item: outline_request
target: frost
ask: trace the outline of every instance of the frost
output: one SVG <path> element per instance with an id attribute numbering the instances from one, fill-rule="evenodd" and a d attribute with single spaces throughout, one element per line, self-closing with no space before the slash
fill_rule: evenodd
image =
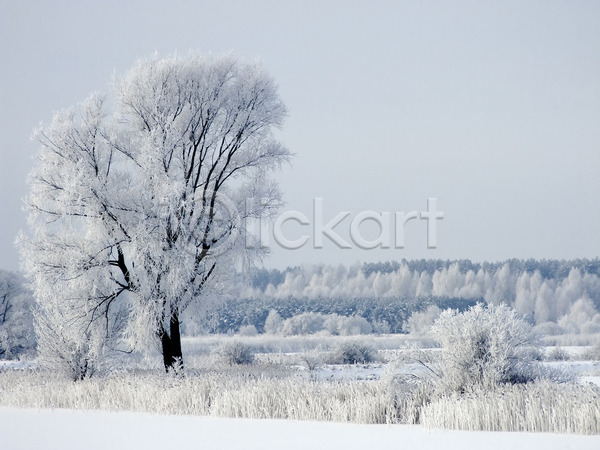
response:
<path id="1" fill-rule="evenodd" d="M 30 192 L 27 200 L 32 235 L 20 237 L 24 265 L 38 303 L 37 322 L 43 358 L 69 360 L 68 366 L 87 367 L 120 337 L 131 346 L 161 346 L 165 368 L 181 363 L 180 317 L 191 303 L 201 302 L 211 293 L 222 293 L 236 268 L 245 260 L 261 256 L 261 249 L 246 249 L 243 220 L 250 217 L 259 218 L 272 214 L 280 204 L 279 192 L 267 174 L 291 157 L 289 152 L 273 137 L 272 128 L 280 126 L 286 113 L 273 81 L 258 64 L 240 62 L 230 57 L 206 59 L 193 54 L 186 58 L 174 57 L 142 61 L 116 82 L 115 94 L 109 100 L 94 94 L 76 108 L 56 114 L 51 124 L 38 130 L 36 137 L 41 145 L 37 166 L 29 176 Z M 261 198 L 258 206 L 246 212 L 246 197 Z M 75 370 L 88 373 L 88 368 Z"/>

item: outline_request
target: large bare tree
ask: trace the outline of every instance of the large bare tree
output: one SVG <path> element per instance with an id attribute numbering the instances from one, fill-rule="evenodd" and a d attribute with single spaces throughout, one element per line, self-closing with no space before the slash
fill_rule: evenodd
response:
<path id="1" fill-rule="evenodd" d="M 76 108 L 56 114 L 49 126 L 43 127 L 35 134 L 40 143 L 39 163 L 30 176 L 31 192 L 27 199 L 32 233 L 21 239 L 24 266 L 32 282 L 38 304 L 37 318 L 41 352 L 60 353 L 60 347 L 71 349 L 58 359 L 75 359 L 75 378 L 85 376 L 98 353 L 99 343 L 118 332 L 134 340 L 159 341 L 166 370 L 178 367 L 182 360 L 180 333 L 181 314 L 192 302 L 201 301 L 206 290 L 220 287 L 242 258 L 248 257 L 244 219 L 273 213 L 280 203 L 279 193 L 268 173 L 290 159 L 290 152 L 273 137 L 273 128 L 280 126 L 287 110 L 279 97 L 275 83 L 258 63 L 241 62 L 229 57 L 214 59 L 192 55 L 142 61 L 116 82 L 113 97 L 92 96 Z"/>

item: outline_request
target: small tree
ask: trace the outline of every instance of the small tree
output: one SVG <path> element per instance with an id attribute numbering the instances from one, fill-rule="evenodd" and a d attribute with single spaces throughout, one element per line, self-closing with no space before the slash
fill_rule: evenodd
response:
<path id="1" fill-rule="evenodd" d="M 415 336 L 425 336 L 430 331 L 431 327 L 442 311 L 437 305 L 430 305 L 426 310 L 415 312 L 409 317 L 403 326 L 404 330 Z"/>
<path id="2" fill-rule="evenodd" d="M 266 333 L 273 334 L 278 334 L 281 330 L 283 323 L 283 321 L 279 314 L 276 310 L 272 309 L 269 313 L 265 321 L 264 329 Z"/>
<path id="3" fill-rule="evenodd" d="M 142 61 L 117 82 L 114 96 L 110 102 L 95 94 L 77 108 L 56 114 L 51 124 L 35 134 L 41 145 L 38 166 L 31 172 L 28 205 L 33 236 L 21 238 L 24 264 L 42 313 L 48 313 L 55 301 L 80 312 L 68 325 L 82 331 L 81 336 L 101 325 L 107 337 L 123 332 L 133 343 L 158 341 L 166 370 L 182 366 L 180 331 L 182 313 L 192 302 L 203 301 L 208 290 L 223 291 L 234 268 L 260 251 L 248 249 L 243 219 L 258 219 L 273 213 L 281 202 L 276 185 L 267 177 L 270 171 L 289 159 L 291 153 L 273 138 L 273 128 L 280 125 L 287 111 L 278 96 L 275 83 L 258 64 L 241 63 L 229 57 L 212 60 L 194 55 Z M 125 329 L 113 326 L 125 307 L 128 313 Z M 52 328 L 64 326 L 58 317 L 47 325 Z M 246 202 L 251 197 L 261 201 Z"/>
<path id="4" fill-rule="evenodd" d="M 0 270 L 0 358 L 10 358 L 22 355 L 33 351 L 35 344 L 35 339 L 33 327 L 33 318 L 32 314 L 33 298 L 32 294 L 25 286 L 25 280 L 19 275 L 15 273 Z"/>
<path id="5" fill-rule="evenodd" d="M 517 312 L 504 304 L 486 306 L 478 304 L 463 313 L 453 310 L 446 310 L 441 314 L 432 327 L 432 334 L 442 345 L 442 381 L 446 388 L 460 392 L 472 386 L 477 385 L 489 388 L 505 383 L 520 383 L 532 380 L 536 375 L 532 359 L 532 348 L 537 345 L 531 326 L 518 316 Z"/>
<path id="6" fill-rule="evenodd" d="M 251 347 L 238 341 L 235 341 L 224 344 L 218 351 L 228 365 L 239 365 L 252 364 L 254 360 L 254 353 Z"/>

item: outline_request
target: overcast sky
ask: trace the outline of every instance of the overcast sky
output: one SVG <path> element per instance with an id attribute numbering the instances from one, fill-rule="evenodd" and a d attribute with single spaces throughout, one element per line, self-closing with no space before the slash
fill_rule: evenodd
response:
<path id="1" fill-rule="evenodd" d="M 112 75 L 127 70 L 137 58 L 193 50 L 218 54 L 233 51 L 239 58 L 260 58 L 279 86 L 290 114 L 279 136 L 296 156 L 292 165 L 283 169 L 278 178 L 289 209 L 300 212 L 313 221 L 313 198 L 323 198 L 324 223 L 343 210 L 352 213 L 334 229 L 346 237 L 352 220 L 362 211 L 393 212 L 425 211 L 428 198 L 436 198 L 445 219 L 437 221 L 437 249 L 427 249 L 425 220 L 410 220 L 405 227 L 405 249 L 341 250 L 325 239 L 324 249 L 314 249 L 311 228 L 288 222 L 283 229 L 290 240 L 307 233 L 312 239 L 299 251 L 274 247 L 268 266 L 282 267 L 304 263 L 346 263 L 412 258 L 468 258 L 479 261 L 512 258 L 600 257 L 600 2 L 584 1 L 254 1 L 0 1 L 0 268 L 16 270 L 19 260 L 13 243 L 18 230 L 27 227 L 20 203 L 27 192 L 25 181 L 38 146 L 28 138 L 40 121 L 49 122 L 54 111 L 75 104 L 94 91 L 109 92 Z M 365 237 L 375 237 L 378 229 L 371 220 L 361 228 Z"/>

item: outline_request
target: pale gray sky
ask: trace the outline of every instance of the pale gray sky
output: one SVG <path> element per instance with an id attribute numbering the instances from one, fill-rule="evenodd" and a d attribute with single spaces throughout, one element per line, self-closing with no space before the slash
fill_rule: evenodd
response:
<path id="1" fill-rule="evenodd" d="M 313 197 L 322 197 L 326 222 L 343 210 L 352 214 L 336 228 L 342 236 L 359 211 L 425 211 L 428 197 L 435 197 L 446 218 L 438 222 L 438 249 L 426 249 L 426 222 L 413 220 L 406 225 L 406 249 L 341 250 L 330 244 L 317 251 L 310 244 L 296 251 L 275 248 L 268 265 L 281 267 L 303 263 L 346 263 L 407 258 L 466 258 L 479 259 L 600 257 L 600 2 L 582 1 L 284 1 L 26 1 L 0 0 L 0 268 L 16 269 L 19 261 L 13 243 L 18 230 L 26 226 L 20 200 L 27 194 L 25 180 L 37 147 L 28 137 L 40 121 L 49 122 L 54 111 L 83 100 L 91 91 L 108 91 L 112 75 L 128 69 L 138 57 L 196 50 L 218 54 L 231 51 L 241 58 L 260 58 L 278 83 L 290 114 L 280 137 L 297 156 L 292 167 L 284 168 L 279 178 L 288 206 L 312 218 Z M 291 240 L 311 229 L 288 223 L 285 229 Z"/>

